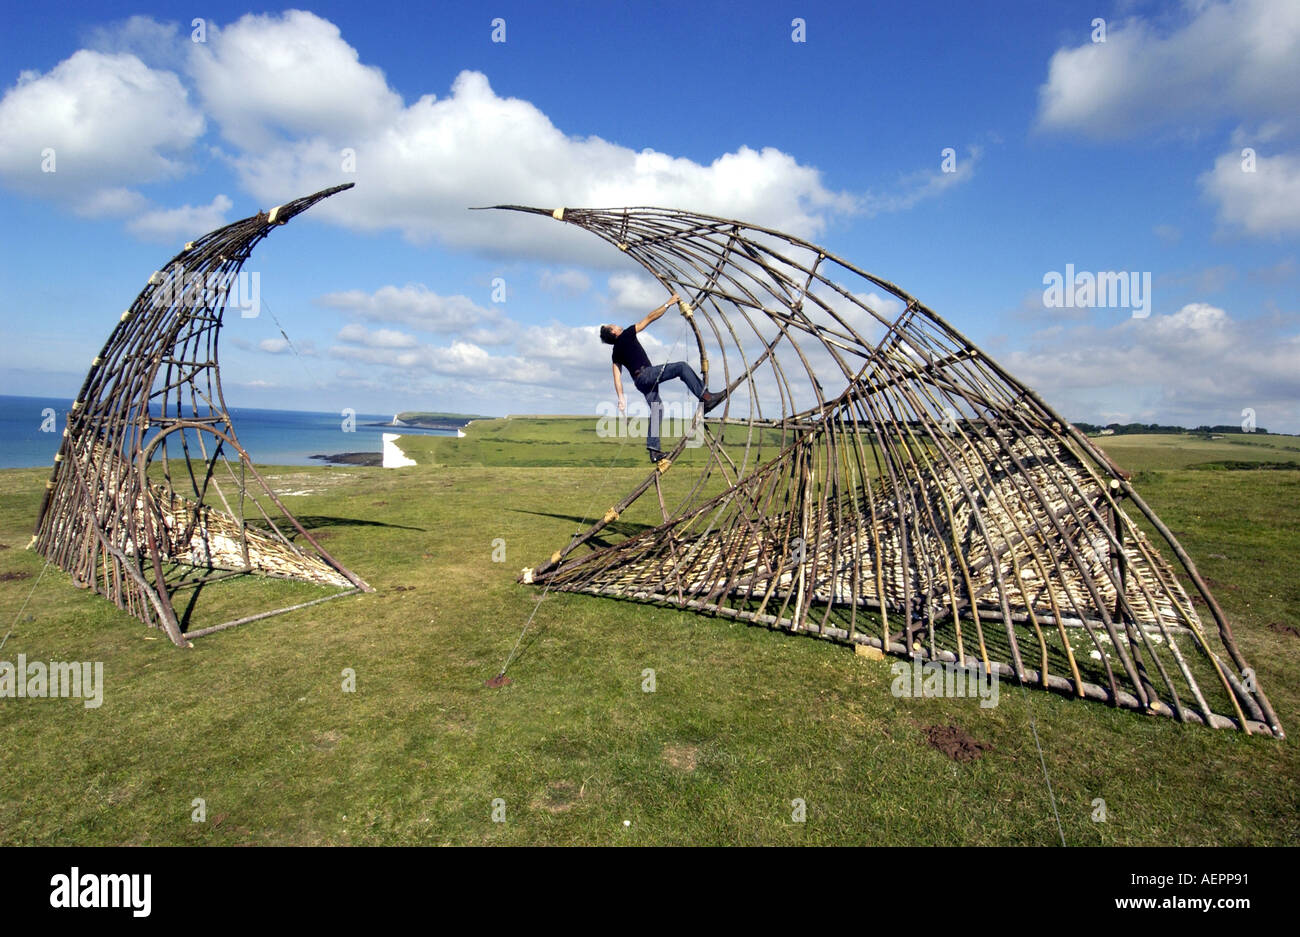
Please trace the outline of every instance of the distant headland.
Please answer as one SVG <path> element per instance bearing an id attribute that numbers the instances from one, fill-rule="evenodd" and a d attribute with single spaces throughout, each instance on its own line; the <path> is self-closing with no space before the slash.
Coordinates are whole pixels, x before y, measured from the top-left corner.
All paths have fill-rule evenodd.
<path id="1" fill-rule="evenodd" d="M 394 414 L 392 421 L 364 424 L 373 427 L 391 427 L 436 430 L 458 430 L 476 419 L 494 419 L 491 417 L 441 412 L 405 411 Z"/>

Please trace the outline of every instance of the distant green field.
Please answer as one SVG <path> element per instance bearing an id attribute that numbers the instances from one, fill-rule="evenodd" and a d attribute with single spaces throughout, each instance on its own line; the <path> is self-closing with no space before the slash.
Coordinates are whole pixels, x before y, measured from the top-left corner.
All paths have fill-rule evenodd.
<path id="1" fill-rule="evenodd" d="M 1105 450 L 1121 467 L 1148 470 L 1186 468 L 1197 464 L 1226 460 L 1257 461 L 1300 461 L 1300 437 L 1279 435 L 1247 434 L 1227 436 L 1219 440 L 1207 440 L 1188 434 L 1178 435 L 1124 435 L 1094 438 L 1093 442 Z"/>
<path id="2" fill-rule="evenodd" d="M 1067 844 L 1294 844 L 1300 841 L 1300 756 L 1295 743 L 1189 726 L 1004 684 L 998 707 L 984 710 L 967 699 L 895 699 L 889 661 L 869 661 L 835 645 L 713 618 L 628 602 L 541 591 L 514 581 L 632 487 L 649 468 L 640 437 L 601 438 L 592 418 L 475 422 L 465 438 L 405 436 L 399 444 L 421 464 L 401 470 L 355 467 L 266 468 L 269 481 L 330 551 L 378 589 L 199 639 L 182 651 L 25 550 L 48 469 L 0 471 L 0 636 L 11 628 L 0 659 L 102 661 L 106 683 L 102 707 L 88 710 L 77 700 L 0 700 L 0 844 L 530 844 L 1059 844 L 1032 726 L 1036 726 Z M 1191 553 L 1233 623 L 1237 639 L 1293 738 L 1300 728 L 1300 471 L 1204 471 L 1190 466 L 1224 460 L 1278 462 L 1300 457 L 1297 437 L 1264 436 L 1218 441 L 1166 436 L 1098 438 Z M 232 610 L 284 588 L 309 596 L 313 587 L 239 580 L 210 586 L 199 601 Z M 988 747 L 977 760 L 957 762 L 928 743 L 926 734 L 951 724 Z M 533 613 L 504 689 L 487 689 Z M 690 471 L 664 475 L 667 498 L 684 496 Z M 655 519 L 640 503 L 616 522 L 629 530 Z M 792 822 L 794 800 L 806 802 L 806 823 Z M 356 693 L 342 692 L 345 668 L 356 674 Z M 504 804 L 505 823 L 492 822 L 494 800 Z M 205 822 L 193 822 L 196 797 L 205 803 Z M 1097 798 L 1105 799 L 1106 820 L 1095 822 Z M 763 439 L 765 459 L 780 439 Z"/>
<path id="3" fill-rule="evenodd" d="M 435 411 L 406 411 L 395 414 L 398 419 L 408 422 L 423 420 L 460 420 L 485 419 L 485 417 L 477 416 L 470 414 L 463 414 Z"/>
<path id="4" fill-rule="evenodd" d="M 650 465 L 645 445 L 645 420 L 603 421 L 594 416 L 526 418 L 515 417 L 476 421 L 464 438 L 407 435 L 398 442 L 403 451 L 419 463 L 448 466 L 635 467 Z M 781 432 L 769 429 L 753 432 L 753 457 L 769 458 L 780 450 Z M 671 449 L 690 426 L 683 427 L 679 421 L 665 421 L 661 438 L 664 449 Z M 679 461 L 684 465 L 699 465 L 707 459 L 707 447 L 688 445 Z M 742 444 L 751 432 L 743 426 L 727 427 L 724 439 Z"/>

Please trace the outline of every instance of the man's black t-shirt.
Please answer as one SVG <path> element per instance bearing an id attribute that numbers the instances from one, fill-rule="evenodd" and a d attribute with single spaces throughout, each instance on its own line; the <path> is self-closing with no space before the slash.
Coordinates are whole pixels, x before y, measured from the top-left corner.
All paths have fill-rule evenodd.
<path id="1" fill-rule="evenodd" d="M 613 344 L 612 363 L 625 367 L 634 378 L 637 372 L 642 368 L 650 365 L 649 359 L 637 337 L 636 325 L 632 324 L 624 328 Z"/>

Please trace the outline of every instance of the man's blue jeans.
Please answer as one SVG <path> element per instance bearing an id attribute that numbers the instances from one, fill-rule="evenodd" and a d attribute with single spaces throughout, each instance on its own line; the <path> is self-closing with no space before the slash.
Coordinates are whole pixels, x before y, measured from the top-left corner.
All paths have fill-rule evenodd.
<path id="1" fill-rule="evenodd" d="M 659 383 L 677 378 L 683 381 L 694 396 L 698 399 L 702 398 L 704 391 L 703 384 L 692 368 L 686 362 L 679 361 L 658 365 L 652 365 L 643 369 L 634 380 L 635 385 L 639 391 L 643 393 L 649 406 L 649 426 L 647 438 L 647 449 L 660 450 L 660 429 L 662 410 L 662 405 L 658 390 Z"/>

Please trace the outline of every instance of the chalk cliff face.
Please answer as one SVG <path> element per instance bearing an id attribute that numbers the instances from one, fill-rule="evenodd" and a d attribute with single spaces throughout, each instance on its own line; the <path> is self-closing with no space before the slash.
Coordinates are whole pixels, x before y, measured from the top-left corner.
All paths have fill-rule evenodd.
<path id="1" fill-rule="evenodd" d="M 382 437 L 383 443 L 383 460 L 382 464 L 384 468 L 397 468 L 417 465 L 415 461 L 407 457 L 397 444 L 398 434 L 383 433 Z"/>

